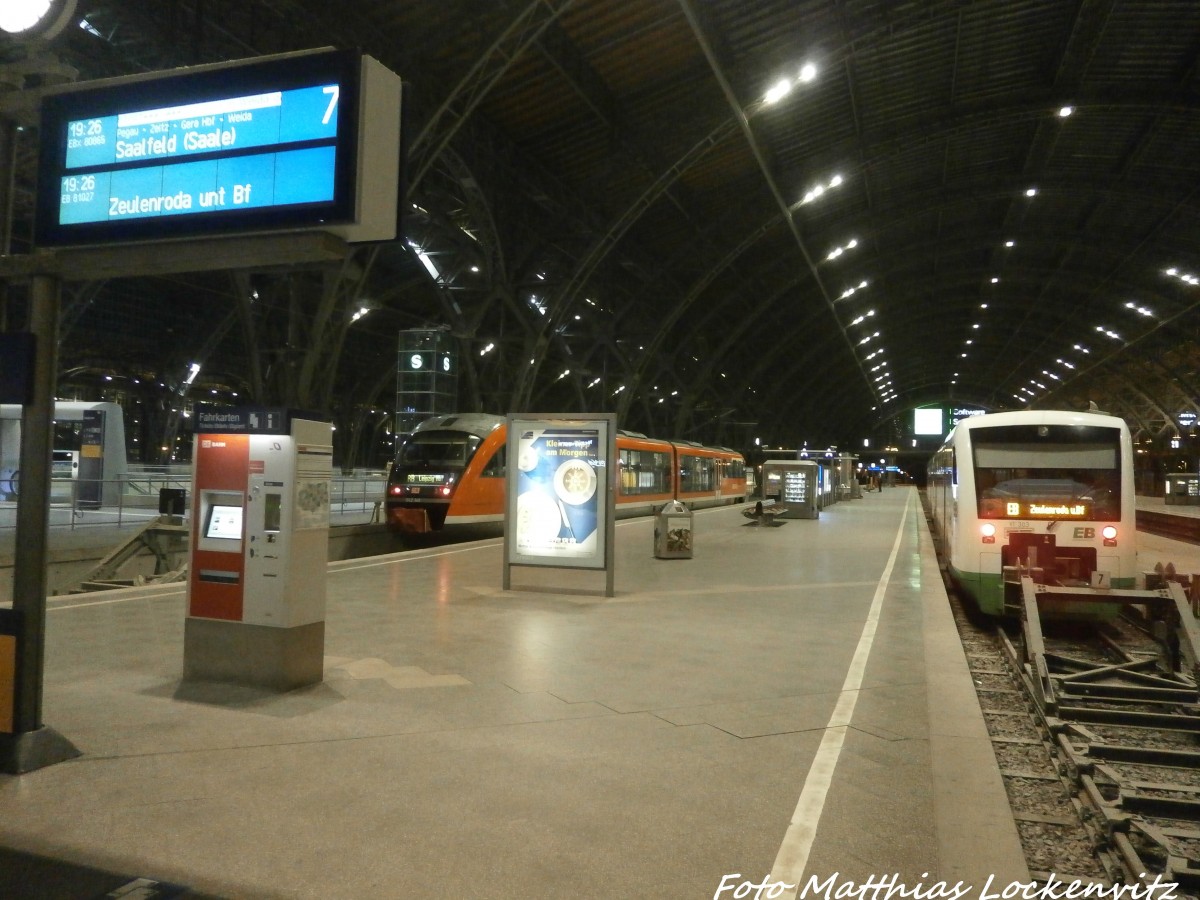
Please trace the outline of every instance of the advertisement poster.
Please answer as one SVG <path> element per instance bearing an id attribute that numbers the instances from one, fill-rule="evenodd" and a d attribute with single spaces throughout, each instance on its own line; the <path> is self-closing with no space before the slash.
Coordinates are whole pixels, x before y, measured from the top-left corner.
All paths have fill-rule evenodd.
<path id="1" fill-rule="evenodd" d="M 330 482 L 326 480 L 296 480 L 295 520 L 294 527 L 297 530 L 312 528 L 328 528 L 330 508 Z"/>
<path id="2" fill-rule="evenodd" d="M 598 499 L 600 452 L 599 430 L 594 428 L 549 430 L 527 429 L 518 437 L 518 490 L 515 526 L 515 546 L 518 554 L 575 560 L 595 558 L 598 551 Z"/>
<path id="3" fill-rule="evenodd" d="M 610 424 L 604 419 L 518 419 L 510 420 L 509 447 L 509 485 L 506 536 L 509 563 L 599 569 L 607 568 L 607 529 L 611 496 L 608 489 Z"/>

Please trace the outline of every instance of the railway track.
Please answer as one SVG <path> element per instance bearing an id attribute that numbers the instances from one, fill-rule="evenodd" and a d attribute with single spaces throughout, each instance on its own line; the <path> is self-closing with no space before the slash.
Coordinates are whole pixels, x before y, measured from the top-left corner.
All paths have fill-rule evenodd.
<path id="1" fill-rule="evenodd" d="M 1138 531 L 1145 532 L 1192 544 L 1200 544 L 1200 517 L 1191 517 L 1141 510 L 1136 511 L 1136 523 Z"/>
<path id="2" fill-rule="evenodd" d="M 1075 882 L 1097 886 L 1127 885 L 1142 889 L 1142 896 L 1166 896 L 1166 884 L 1178 885 L 1174 897 L 1200 897 L 1200 695 L 1197 691 L 1196 662 L 1185 629 L 1196 625 L 1178 587 L 1166 587 L 1147 607 L 1154 619 L 1139 614 L 1141 606 L 1129 605 L 1124 616 L 1108 624 L 1004 629 L 971 620 L 955 598 L 955 613 L 1031 874 L 1042 886 Z"/>

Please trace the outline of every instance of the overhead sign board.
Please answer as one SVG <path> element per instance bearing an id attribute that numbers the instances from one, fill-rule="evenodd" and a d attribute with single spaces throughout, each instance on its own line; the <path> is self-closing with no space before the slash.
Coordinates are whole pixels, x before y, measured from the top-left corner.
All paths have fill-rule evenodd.
<path id="1" fill-rule="evenodd" d="M 43 99 L 35 240 L 43 246 L 116 242 L 250 231 L 323 229 L 356 241 L 394 238 L 399 188 L 400 79 L 376 61 L 355 51 L 322 50 L 75 85 Z"/>
<path id="2" fill-rule="evenodd" d="M 940 436 L 945 432 L 944 421 L 944 412 L 942 408 L 918 408 L 914 410 L 913 429 L 913 435 L 929 435 Z"/>
<path id="3" fill-rule="evenodd" d="M 194 430 L 196 434 L 290 434 L 293 419 L 302 419 L 314 421 L 327 421 L 326 417 L 319 414 L 281 407 L 230 407 L 198 404 L 195 409 Z"/>

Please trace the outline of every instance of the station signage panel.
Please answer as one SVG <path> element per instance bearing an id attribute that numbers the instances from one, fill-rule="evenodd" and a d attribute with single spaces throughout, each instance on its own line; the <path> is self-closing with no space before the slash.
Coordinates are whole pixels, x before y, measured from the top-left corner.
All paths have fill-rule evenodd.
<path id="1" fill-rule="evenodd" d="M 370 176 L 373 197 L 390 194 L 390 237 L 394 235 L 399 172 L 399 78 L 359 52 L 324 50 L 83 84 L 46 96 L 42 109 L 36 239 L 43 246 L 95 243 L 232 232 L 362 225 L 366 211 L 362 181 Z M 348 239 L 382 239 L 373 233 Z"/>
<path id="2" fill-rule="evenodd" d="M 415 372 L 438 372 L 446 375 L 455 374 L 452 355 L 446 352 L 437 352 L 430 350 L 410 352 L 406 357 L 408 369 Z"/>
<path id="3" fill-rule="evenodd" d="M 952 427 L 955 426 L 965 419 L 986 414 L 986 410 L 980 408 L 964 407 L 955 407 L 950 409 L 950 423 Z"/>
<path id="4" fill-rule="evenodd" d="M 319 421 L 319 415 L 283 407 L 228 407 L 202 404 L 195 407 L 194 431 L 198 434 L 288 434 L 295 418 Z"/>
<path id="5" fill-rule="evenodd" d="M 1073 501 L 1069 502 L 1035 501 L 1004 501 L 1004 515 L 1009 518 L 1034 519 L 1050 518 L 1059 519 L 1089 519 L 1093 515 L 1090 502 Z"/>

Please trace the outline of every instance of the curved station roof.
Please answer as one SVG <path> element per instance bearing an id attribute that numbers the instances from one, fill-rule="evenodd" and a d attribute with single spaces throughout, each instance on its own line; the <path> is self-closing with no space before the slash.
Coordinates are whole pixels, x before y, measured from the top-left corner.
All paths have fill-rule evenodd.
<path id="1" fill-rule="evenodd" d="M 651 434 L 745 447 L 749 442 L 853 446 L 896 439 L 913 406 L 1104 408 L 1124 417 L 1143 440 L 1187 434 L 1197 414 L 1200 304 L 1200 96 L 1200 5 L 1192 0 L 400 0 L 173 0 L 151 3 L 78 0 L 74 22 L 51 41 L 2 39 L 3 110 L 17 125 L 12 250 L 30 249 L 39 87 L 324 46 L 359 47 L 404 78 L 407 159 L 402 238 L 355 248 L 335 265 L 67 283 L 63 302 L 60 392 L 126 392 L 151 418 L 198 399 L 325 409 L 340 423 L 386 420 L 393 402 L 398 332 L 444 328 L 460 351 L 459 405 L 479 411 L 617 411 L 623 427 Z M 20 320 L 20 292 L 10 295 L 9 322 Z"/>

